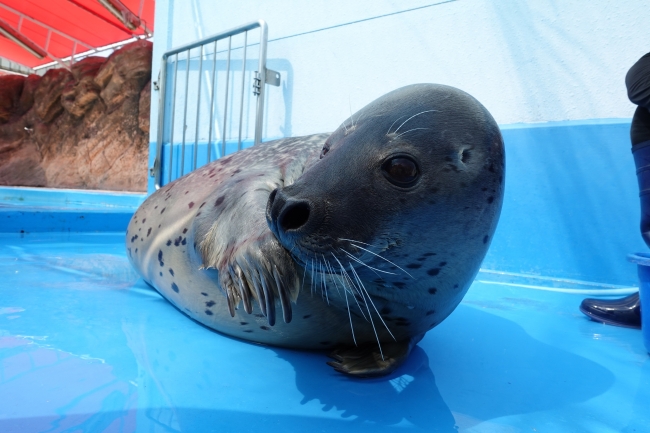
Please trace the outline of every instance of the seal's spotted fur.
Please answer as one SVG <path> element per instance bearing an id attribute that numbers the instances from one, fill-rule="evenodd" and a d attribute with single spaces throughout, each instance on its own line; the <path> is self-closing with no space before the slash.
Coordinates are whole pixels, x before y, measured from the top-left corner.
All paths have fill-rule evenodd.
<path id="1" fill-rule="evenodd" d="M 377 375 L 393 371 L 424 333 L 442 321 L 458 304 L 474 278 L 495 229 L 502 201 L 504 160 L 501 135 L 489 112 L 468 94 L 447 86 L 423 84 L 404 87 L 381 97 L 354 115 L 331 135 L 321 134 L 265 143 L 215 161 L 167 185 L 148 198 L 133 217 L 126 236 L 129 258 L 142 277 L 178 308 L 196 320 L 225 334 L 262 343 L 306 349 L 335 348 L 333 365 L 337 370 L 356 375 Z M 282 319 L 276 320 L 276 309 L 282 312 Z M 394 162 L 398 169 L 385 168 Z"/>

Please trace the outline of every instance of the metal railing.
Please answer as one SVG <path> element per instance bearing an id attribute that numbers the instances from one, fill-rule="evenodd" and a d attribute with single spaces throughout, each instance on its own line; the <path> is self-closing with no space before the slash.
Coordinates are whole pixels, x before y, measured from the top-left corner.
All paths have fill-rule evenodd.
<path id="1" fill-rule="evenodd" d="M 265 84 L 280 86 L 280 73 L 266 68 L 267 24 L 260 20 L 169 51 L 163 55 L 159 87 L 160 94 L 156 156 L 149 174 L 154 177 L 156 189 L 215 159 L 247 146 L 261 143 L 264 108 Z M 249 32 L 259 30 L 259 42 L 249 43 Z M 257 51 L 257 60 L 250 60 L 252 51 Z M 177 91 L 180 83 L 184 92 Z M 182 120 L 179 112 L 182 108 Z"/>

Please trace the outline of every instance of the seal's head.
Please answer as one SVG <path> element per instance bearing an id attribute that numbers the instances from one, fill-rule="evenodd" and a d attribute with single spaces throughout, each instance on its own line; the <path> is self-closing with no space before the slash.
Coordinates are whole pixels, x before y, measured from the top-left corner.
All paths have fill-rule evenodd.
<path id="1" fill-rule="evenodd" d="M 293 183 L 272 193 L 267 206 L 267 221 L 272 231 L 297 262 L 311 271 L 339 275 L 340 283 L 360 280 L 384 316 L 390 318 L 392 312 L 405 323 L 409 334 L 426 331 L 441 321 L 457 306 L 473 279 L 486 252 L 497 222 L 503 195 L 504 158 L 502 138 L 496 122 L 485 108 L 470 95 L 453 87 L 430 84 L 417 84 L 398 89 L 374 101 L 348 119 L 326 141 L 318 161 Z"/>

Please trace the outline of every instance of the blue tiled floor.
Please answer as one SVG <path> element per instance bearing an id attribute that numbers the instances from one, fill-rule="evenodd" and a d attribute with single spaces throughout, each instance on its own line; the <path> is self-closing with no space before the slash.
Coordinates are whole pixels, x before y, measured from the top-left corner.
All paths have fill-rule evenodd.
<path id="1" fill-rule="evenodd" d="M 246 343 L 217 334 L 185 317 L 136 276 L 125 256 L 122 233 L 72 234 L 35 233 L 26 235 L 0 234 L 0 432 L 115 432 L 330 431 L 370 432 L 414 430 L 452 432 L 637 432 L 650 431 L 650 360 L 642 344 L 640 331 L 606 326 L 588 320 L 576 309 L 582 296 L 494 284 L 475 283 L 459 308 L 445 322 L 427 334 L 404 367 L 388 378 L 354 381 L 329 369 L 324 353 L 292 351 Z"/>

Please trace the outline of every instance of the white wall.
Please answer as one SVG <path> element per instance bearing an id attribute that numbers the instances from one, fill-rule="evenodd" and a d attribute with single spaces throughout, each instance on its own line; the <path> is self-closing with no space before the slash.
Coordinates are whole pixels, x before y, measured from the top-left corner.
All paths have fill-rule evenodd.
<path id="1" fill-rule="evenodd" d="M 647 0 L 446 0 L 312 0 L 236 1 L 192 0 L 157 0 L 153 73 L 158 74 L 162 53 L 170 49 L 257 19 L 265 19 L 269 25 L 268 67 L 283 71 L 283 89 L 269 87 L 266 137 L 297 135 L 333 130 L 349 115 L 380 95 L 404 85 L 419 82 L 435 82 L 456 86 L 472 94 L 488 108 L 500 124 L 603 118 L 630 118 L 634 109 L 626 97 L 624 79 L 627 69 L 642 55 L 650 50 L 650 6 Z M 152 142 L 156 136 L 157 99 L 154 94 L 152 106 Z"/>

